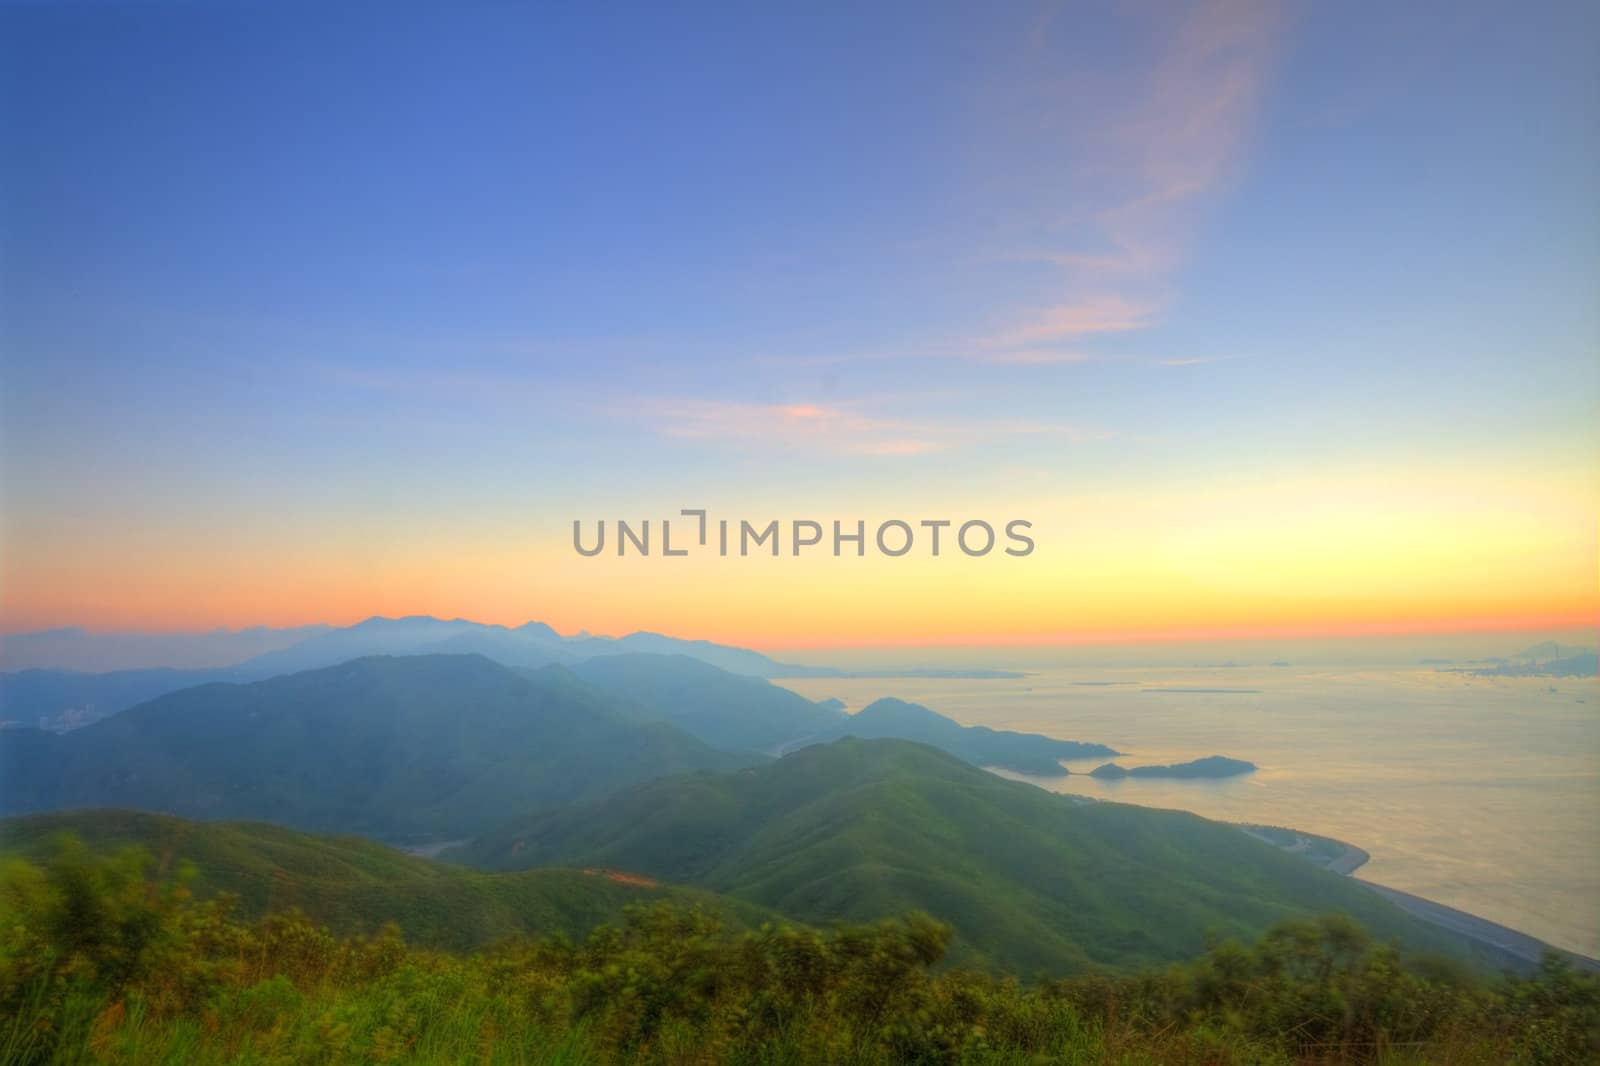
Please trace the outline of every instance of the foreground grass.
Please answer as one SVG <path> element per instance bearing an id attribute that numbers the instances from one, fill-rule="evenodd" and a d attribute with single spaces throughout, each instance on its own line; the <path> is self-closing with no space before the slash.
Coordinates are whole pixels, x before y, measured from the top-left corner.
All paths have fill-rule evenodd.
<path id="1" fill-rule="evenodd" d="M 1094 975 L 1030 983 L 936 968 L 952 934 L 924 915 L 827 932 L 775 925 L 734 935 L 706 913 L 665 905 L 634 909 L 621 926 L 598 929 L 581 942 L 520 940 L 469 956 L 416 949 L 393 927 L 376 937 L 340 939 L 293 913 L 241 921 L 226 898 L 197 901 L 182 882 L 153 883 L 137 850 L 104 860 L 70 845 L 43 866 L 14 861 L 0 874 L 0 1063 L 259 1063 L 387 1062 L 460 1063 L 1094 1063 L 1574 1063 L 1600 1060 L 1600 983 L 1551 959 L 1535 978 L 1486 981 L 1441 963 L 1412 968 L 1344 919 L 1281 926 L 1252 946 L 1221 944 L 1193 963 L 1134 976 Z"/>

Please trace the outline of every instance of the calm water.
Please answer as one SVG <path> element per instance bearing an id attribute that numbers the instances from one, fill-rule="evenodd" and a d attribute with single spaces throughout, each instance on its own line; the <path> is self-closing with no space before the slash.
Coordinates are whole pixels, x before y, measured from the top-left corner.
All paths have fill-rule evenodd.
<path id="1" fill-rule="evenodd" d="M 1102 742 L 1129 754 L 1121 764 L 1172 763 L 1215 753 L 1250 760 L 1261 770 L 1226 782 L 1102 781 L 1079 775 L 1027 779 L 1047 788 L 1131 803 L 1183 809 L 1218 819 L 1284 825 L 1342 839 L 1372 853 L 1359 876 L 1459 908 L 1590 956 L 1600 956 L 1600 686 L 1592 679 L 1487 679 L 1418 668 L 1365 670 L 1298 668 L 1132 668 L 1051 668 L 1021 680 L 819 679 L 781 682 L 811 698 L 840 697 L 854 710 L 881 696 L 893 695 L 925 704 L 962 722 Z M 1154 688 L 1258 690 L 1226 693 L 1150 692 Z M 1097 761 L 1066 764 L 1075 772 L 1091 770 Z"/>

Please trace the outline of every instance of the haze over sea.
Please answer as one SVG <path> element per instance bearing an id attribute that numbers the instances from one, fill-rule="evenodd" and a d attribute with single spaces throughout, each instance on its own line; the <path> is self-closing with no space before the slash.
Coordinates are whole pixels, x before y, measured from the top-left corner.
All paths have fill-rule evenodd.
<path id="1" fill-rule="evenodd" d="M 953 661 L 1029 671 L 1024 679 L 789 679 L 779 682 L 813 699 L 839 697 L 853 711 L 882 696 L 916 701 L 965 723 L 1105 743 L 1128 754 L 1116 760 L 1125 766 L 1178 762 L 1218 753 L 1258 764 L 1259 772 L 1221 781 L 1099 780 L 1086 775 L 1100 760 L 1066 764 L 1071 776 L 1026 779 L 1047 788 L 1109 800 L 1191 811 L 1210 818 L 1285 826 L 1336 838 L 1371 853 L 1356 876 L 1447 904 L 1590 956 L 1600 956 L 1600 688 L 1595 678 L 1482 677 L 1417 662 L 1399 663 L 1393 645 L 1367 657 L 1301 664 L 1275 658 L 1211 659 L 1217 648 L 1191 652 L 1192 665 L 1140 665 L 1137 649 L 1046 653 L 1036 649 L 989 647 L 894 655 L 895 662 Z M 790 660 L 842 663 L 843 649 L 787 654 Z M 1502 654 L 1527 645 L 1512 635 Z"/>

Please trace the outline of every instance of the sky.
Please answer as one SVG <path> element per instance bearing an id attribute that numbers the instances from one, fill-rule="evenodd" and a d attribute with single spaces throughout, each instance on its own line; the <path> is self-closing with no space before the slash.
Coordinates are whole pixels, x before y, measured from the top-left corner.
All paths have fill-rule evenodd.
<path id="1" fill-rule="evenodd" d="M 1592 3 L 1225 3 L 633 5 L 569 12 L 524 5 L 7 4 L 0 17 L 0 633 L 68 625 L 150 631 L 297 625 L 419 613 L 615 633 L 642 628 L 758 646 L 1342 635 L 1600 625 L 1600 71 L 1591 58 L 1600 12 Z M 676 520 L 684 507 L 749 522 L 1030 521 L 1032 554 L 791 555 L 578 556 L 571 525 Z"/>

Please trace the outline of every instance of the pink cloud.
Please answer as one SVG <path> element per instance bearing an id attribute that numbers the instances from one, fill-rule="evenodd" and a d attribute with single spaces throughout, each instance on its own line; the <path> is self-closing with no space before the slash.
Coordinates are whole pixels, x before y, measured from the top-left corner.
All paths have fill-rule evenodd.
<path id="1" fill-rule="evenodd" d="M 1116 333 L 1142 329 L 1150 323 L 1153 310 L 1149 307 L 1133 303 L 1119 296 L 1110 296 L 1046 309 L 1030 314 L 1021 323 L 984 341 L 986 347 L 1011 348 L 1103 333 Z"/>
<path id="2" fill-rule="evenodd" d="M 1060 141 L 1056 162 L 1084 188 L 1067 206 L 1051 205 L 1046 191 L 1037 202 L 1028 249 L 1008 254 L 1012 260 L 1048 264 L 1060 270 L 1061 301 L 1013 314 L 1012 322 L 981 342 L 985 347 L 1026 346 L 1066 338 L 1145 329 L 1158 324 L 1174 275 L 1186 260 L 1208 206 L 1242 170 L 1279 48 L 1283 6 L 1275 0 L 1200 0 L 1173 18 L 1173 7 L 1130 5 L 1123 11 L 1153 43 L 1151 62 L 1127 79 L 1086 86 L 1082 80 L 1033 72 L 1034 85 L 1011 102 L 1047 117 L 1022 129 Z M 1051 17 L 1031 29 L 1028 52 L 1031 65 L 1051 56 L 1049 35 L 1067 35 L 1070 20 Z"/>

